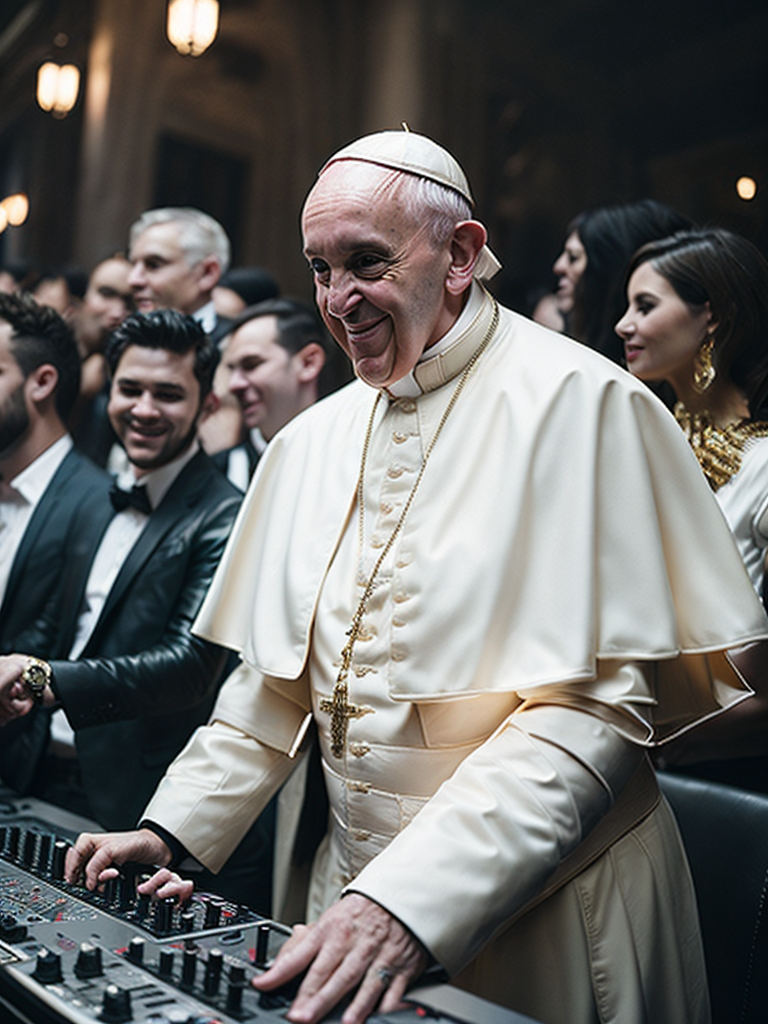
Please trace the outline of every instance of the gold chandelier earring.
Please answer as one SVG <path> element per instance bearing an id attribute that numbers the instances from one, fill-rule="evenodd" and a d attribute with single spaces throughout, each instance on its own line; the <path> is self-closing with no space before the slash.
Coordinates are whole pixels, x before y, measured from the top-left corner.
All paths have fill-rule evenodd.
<path id="1" fill-rule="evenodd" d="M 710 333 L 702 344 L 694 359 L 693 374 L 693 387 L 698 394 L 704 394 L 711 386 L 717 374 L 713 363 L 712 354 L 714 346 L 714 333 Z"/>

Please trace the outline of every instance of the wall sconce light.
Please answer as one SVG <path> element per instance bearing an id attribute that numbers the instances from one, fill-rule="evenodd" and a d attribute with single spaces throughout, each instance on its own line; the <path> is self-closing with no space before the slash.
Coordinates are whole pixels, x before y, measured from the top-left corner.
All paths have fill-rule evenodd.
<path id="1" fill-rule="evenodd" d="M 0 202 L 0 235 L 8 226 L 19 226 L 24 223 L 27 217 L 29 209 L 29 204 L 28 197 L 23 193 L 17 193 L 6 197 Z"/>
<path id="2" fill-rule="evenodd" d="M 195 56 L 202 54 L 212 43 L 216 37 L 219 19 L 219 0 L 169 0 L 167 15 L 167 37 L 180 54 Z"/>
<path id="3" fill-rule="evenodd" d="M 37 101 L 42 109 L 53 114 L 56 118 L 64 118 L 74 106 L 79 92 L 80 72 L 76 66 L 71 64 L 59 65 L 50 60 L 39 67 L 37 82 Z"/>
<path id="4" fill-rule="evenodd" d="M 13 226 L 20 226 L 26 220 L 29 210 L 29 201 L 27 195 L 23 193 L 18 193 L 7 196 L 0 203 L 1 214 L 6 220 L 8 225 Z"/>
<path id="5" fill-rule="evenodd" d="M 750 201 L 755 197 L 757 190 L 757 182 L 752 177 L 746 176 L 741 176 L 736 183 L 736 191 L 740 198 L 745 201 Z"/>

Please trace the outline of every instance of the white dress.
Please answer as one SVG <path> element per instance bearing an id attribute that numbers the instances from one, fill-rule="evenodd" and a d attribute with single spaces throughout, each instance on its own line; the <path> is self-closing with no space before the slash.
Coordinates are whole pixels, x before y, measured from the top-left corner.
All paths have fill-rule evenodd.
<path id="1" fill-rule="evenodd" d="M 741 465 L 738 472 L 716 492 L 716 497 L 732 531 L 746 568 L 758 594 L 762 593 L 765 557 L 768 546 L 768 437 L 762 437 L 749 442 L 744 452 Z"/>

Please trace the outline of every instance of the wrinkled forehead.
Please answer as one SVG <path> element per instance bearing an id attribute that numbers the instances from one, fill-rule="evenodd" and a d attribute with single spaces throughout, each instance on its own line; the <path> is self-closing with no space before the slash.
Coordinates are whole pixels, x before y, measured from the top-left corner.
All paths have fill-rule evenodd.
<path id="1" fill-rule="evenodd" d="M 302 211 L 302 226 L 305 232 L 322 217 L 330 217 L 343 211 L 346 216 L 394 216 L 404 209 L 399 193 L 404 180 L 412 175 L 361 160 L 347 159 L 331 163 L 322 171 L 308 195 Z"/>

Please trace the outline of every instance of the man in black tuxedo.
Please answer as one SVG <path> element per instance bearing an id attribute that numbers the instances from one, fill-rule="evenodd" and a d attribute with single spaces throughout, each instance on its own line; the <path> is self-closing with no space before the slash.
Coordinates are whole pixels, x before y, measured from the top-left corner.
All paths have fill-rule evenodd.
<path id="1" fill-rule="evenodd" d="M 92 527 L 76 534 L 63 571 L 56 612 L 38 624 L 45 650 L 53 652 L 54 660 L 40 661 L 40 648 L 0 658 L 0 686 L 5 714 L 30 710 L 24 692 L 42 708 L 63 709 L 53 715 L 53 744 L 43 761 L 32 792 L 90 815 L 102 824 L 133 822 L 170 762 L 195 727 L 206 720 L 225 667 L 226 653 L 215 645 L 192 636 L 190 628 L 222 552 L 242 497 L 197 446 L 196 423 L 209 394 L 217 359 L 216 348 L 196 321 L 170 310 L 130 317 L 114 332 L 107 355 L 112 382 L 109 406 L 110 420 L 129 458 L 129 467 L 116 492 L 81 503 Z M 61 797 L 57 794 L 57 776 L 73 780 L 72 764 L 77 763 L 82 789 L 72 783 Z M 73 729 L 75 760 L 64 755 Z"/>
<path id="2" fill-rule="evenodd" d="M 89 518 L 95 507 L 105 500 L 112 480 L 74 447 L 65 425 L 80 388 L 80 358 L 72 330 L 56 312 L 23 294 L 0 294 L 0 656 L 33 644 L 42 657 L 52 654 L 33 628 L 62 577 L 66 553 L 72 546 L 76 512 L 82 529 L 91 530 Z M 33 751 L 43 745 L 48 731 L 44 715 L 32 726 L 32 722 L 8 726 L 0 746 L 0 778 L 19 792 L 29 788 L 35 761 Z"/>

